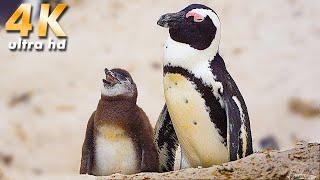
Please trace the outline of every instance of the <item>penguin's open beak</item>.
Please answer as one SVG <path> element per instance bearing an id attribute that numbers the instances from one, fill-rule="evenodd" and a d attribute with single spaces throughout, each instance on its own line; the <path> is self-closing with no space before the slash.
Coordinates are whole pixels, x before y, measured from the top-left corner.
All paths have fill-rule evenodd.
<path id="1" fill-rule="evenodd" d="M 173 13 L 168 13 L 161 16 L 157 23 L 160 26 L 167 28 L 178 28 L 180 23 L 185 19 L 185 12 L 183 11 L 179 11 L 181 12 Z"/>
<path id="2" fill-rule="evenodd" d="M 112 71 L 107 69 L 106 67 L 105 69 L 106 79 L 103 79 L 103 81 L 104 85 L 113 86 L 118 83 L 120 82 Z"/>

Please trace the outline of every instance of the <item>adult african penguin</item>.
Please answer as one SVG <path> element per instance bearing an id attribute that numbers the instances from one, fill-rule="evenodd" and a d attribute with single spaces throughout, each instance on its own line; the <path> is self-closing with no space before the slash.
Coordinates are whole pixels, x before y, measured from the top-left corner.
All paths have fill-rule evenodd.
<path id="1" fill-rule="evenodd" d="M 157 150 L 159 154 L 160 165 L 159 170 L 164 172 L 173 170 L 176 150 L 180 144 L 182 155 L 180 168 L 195 167 L 201 166 L 206 167 L 231 161 L 244 157 L 252 153 L 252 141 L 249 118 L 245 102 L 237 86 L 225 67 L 225 63 L 219 53 L 220 33 L 221 35 L 220 21 L 216 13 L 209 7 L 199 4 L 193 4 L 176 13 L 169 13 L 161 16 L 157 24 L 168 29 L 170 35 L 165 44 L 164 49 L 164 65 L 163 69 L 164 75 L 164 91 L 166 103 L 160 115 L 156 126 L 155 139 Z"/>
<path id="2" fill-rule="evenodd" d="M 137 88 L 129 73 L 122 69 L 113 69 L 111 70 L 105 69 L 106 78 L 104 79 L 101 94 L 101 98 L 97 107 L 88 121 L 85 138 L 83 145 L 80 172 L 82 174 L 89 174 L 99 176 L 117 173 L 126 174 L 132 174 L 140 172 L 157 172 L 159 165 L 158 156 L 155 145 L 153 141 L 153 130 L 148 118 L 142 109 L 136 105 L 137 97 Z"/>

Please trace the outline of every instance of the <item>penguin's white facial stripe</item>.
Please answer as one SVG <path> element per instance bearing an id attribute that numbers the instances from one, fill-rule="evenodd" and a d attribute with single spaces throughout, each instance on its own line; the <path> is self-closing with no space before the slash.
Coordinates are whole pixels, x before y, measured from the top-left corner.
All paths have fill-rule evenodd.
<path id="1" fill-rule="evenodd" d="M 241 132 L 241 137 L 240 137 L 243 141 L 243 151 L 242 151 L 243 153 L 242 157 L 245 157 L 246 152 L 247 148 L 247 133 L 245 127 L 245 121 L 244 123 L 245 118 L 245 114 L 243 112 L 243 108 L 242 110 L 241 104 L 237 97 L 235 96 L 232 97 L 232 98 L 236 104 L 238 108 L 240 113 L 241 122 L 241 126 L 240 130 Z"/>
<path id="2" fill-rule="evenodd" d="M 104 82 L 102 85 L 101 91 L 102 95 L 110 97 L 118 96 L 121 95 L 132 96 L 134 95 L 134 91 L 133 86 L 130 81 L 130 80 L 127 79 L 126 81 L 121 81 L 121 82 L 116 84 L 112 86 L 105 86 Z"/>
<path id="3" fill-rule="evenodd" d="M 220 21 L 218 17 L 212 10 L 206 9 L 194 9 L 190 11 L 187 13 L 196 14 L 200 17 L 200 16 L 204 18 L 208 16 L 209 16 L 209 17 L 212 21 L 214 25 L 215 25 L 217 29 L 220 29 Z"/>

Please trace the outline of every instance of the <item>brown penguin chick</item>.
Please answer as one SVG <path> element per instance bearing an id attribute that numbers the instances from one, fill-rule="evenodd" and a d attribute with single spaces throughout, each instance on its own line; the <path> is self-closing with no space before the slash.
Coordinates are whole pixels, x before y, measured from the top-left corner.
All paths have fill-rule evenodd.
<path id="1" fill-rule="evenodd" d="M 113 69 L 111 70 L 105 69 L 106 77 L 103 81 L 102 94 L 96 110 L 91 116 L 88 123 L 85 138 L 82 149 L 82 156 L 81 161 L 80 174 L 89 174 L 98 176 L 114 174 L 114 173 L 131 174 L 142 172 L 157 172 L 159 164 L 157 151 L 153 142 L 153 130 L 148 118 L 142 109 L 136 105 L 137 97 L 137 88 L 130 75 L 127 71 L 120 69 Z"/>

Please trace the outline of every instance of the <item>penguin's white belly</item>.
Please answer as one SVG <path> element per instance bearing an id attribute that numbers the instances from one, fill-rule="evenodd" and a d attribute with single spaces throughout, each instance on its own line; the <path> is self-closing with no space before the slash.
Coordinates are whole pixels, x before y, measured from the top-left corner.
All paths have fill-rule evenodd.
<path id="1" fill-rule="evenodd" d="M 208 167 L 217 164 L 221 164 L 229 160 L 229 154 L 226 146 L 222 142 L 222 138 L 215 127 L 215 125 L 211 122 L 209 114 L 206 109 L 205 102 L 200 93 L 195 89 L 195 85 L 180 74 L 167 73 L 164 78 L 164 89 L 167 107 L 180 144 L 184 152 L 189 165 L 193 167 L 201 166 L 204 167 Z"/>
<path id="2" fill-rule="evenodd" d="M 96 175 L 108 175 L 116 173 L 127 174 L 132 174 L 136 173 L 140 171 L 140 167 L 138 163 L 137 154 L 134 144 L 131 138 L 126 134 L 124 130 L 116 127 L 100 127 L 98 131 L 99 131 L 95 141 L 95 165 L 93 168 L 93 173 Z"/>

